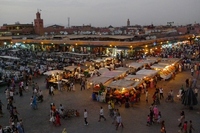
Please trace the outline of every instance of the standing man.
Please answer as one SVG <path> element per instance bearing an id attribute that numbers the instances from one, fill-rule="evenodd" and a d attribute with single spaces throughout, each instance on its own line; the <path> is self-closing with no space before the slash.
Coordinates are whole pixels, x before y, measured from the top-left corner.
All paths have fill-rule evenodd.
<path id="1" fill-rule="evenodd" d="M 86 108 L 84 112 L 84 117 L 85 125 L 88 125 L 88 121 L 87 120 L 88 114 Z"/>
<path id="2" fill-rule="evenodd" d="M 104 116 L 104 112 L 102 107 L 101 106 L 100 112 L 99 121 L 97 122 L 100 122 L 101 118 L 104 118 L 104 121 L 106 121 L 106 118 Z"/>
<path id="3" fill-rule="evenodd" d="M 163 94 L 163 90 L 162 86 L 159 90 L 160 94 L 160 99 L 163 99 L 164 98 Z"/>

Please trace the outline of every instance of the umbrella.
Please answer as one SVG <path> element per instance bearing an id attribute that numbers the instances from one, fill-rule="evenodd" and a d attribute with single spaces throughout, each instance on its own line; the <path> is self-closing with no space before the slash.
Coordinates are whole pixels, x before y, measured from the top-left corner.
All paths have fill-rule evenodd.
<path id="1" fill-rule="evenodd" d="M 196 97 L 192 89 L 190 88 L 187 90 L 186 90 L 183 96 L 182 103 L 183 104 L 186 106 L 186 105 L 190 106 L 191 110 L 192 108 L 192 106 L 197 105 L 198 102 Z"/>

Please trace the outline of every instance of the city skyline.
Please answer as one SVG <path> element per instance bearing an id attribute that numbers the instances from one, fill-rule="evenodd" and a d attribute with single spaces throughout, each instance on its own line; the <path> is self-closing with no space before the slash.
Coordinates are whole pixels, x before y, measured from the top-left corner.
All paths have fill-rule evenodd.
<path id="1" fill-rule="evenodd" d="M 68 18 L 70 18 L 70 26 L 74 26 L 89 25 L 96 27 L 107 27 L 111 25 L 115 27 L 126 26 L 128 18 L 130 21 L 130 25 L 137 25 L 135 24 L 144 25 L 148 25 L 152 24 L 157 25 L 167 25 L 167 22 L 174 22 L 174 25 L 183 25 L 196 23 L 200 23 L 200 18 L 198 13 L 200 12 L 200 2 L 197 0 L 147 0 L 108 0 L 110 1 L 103 0 L 99 1 L 89 0 L 44 0 L 43 1 L 37 0 L 14 0 L 16 1 L 8 0 L 0 0 L 1 3 L 0 8 L 0 27 L 4 24 L 14 24 L 15 22 L 19 22 L 23 24 L 31 23 L 35 20 L 36 15 L 35 15 L 38 10 L 41 10 L 41 17 L 44 21 L 44 26 L 47 26 L 55 24 L 62 25 L 67 27 L 69 23 L 68 22 Z"/>

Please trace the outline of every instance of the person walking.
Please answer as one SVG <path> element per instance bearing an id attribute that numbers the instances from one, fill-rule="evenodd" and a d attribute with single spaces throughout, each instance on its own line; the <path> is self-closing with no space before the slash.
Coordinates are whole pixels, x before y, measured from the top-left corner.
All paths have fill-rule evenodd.
<path id="1" fill-rule="evenodd" d="M 100 109 L 100 114 L 98 123 L 99 122 L 101 121 L 101 118 L 103 118 L 105 122 L 106 120 L 106 118 L 104 116 L 104 111 L 102 107 Z"/>
<path id="2" fill-rule="evenodd" d="M 163 94 L 163 90 L 162 86 L 159 90 L 160 94 L 160 99 L 163 99 L 164 98 Z"/>
<path id="3" fill-rule="evenodd" d="M 113 111 L 113 121 L 112 123 L 113 125 L 116 120 L 117 114 L 117 110 L 115 108 Z"/>
<path id="4" fill-rule="evenodd" d="M 86 108 L 84 111 L 84 119 L 85 125 L 88 125 L 88 121 L 87 120 L 88 114 Z"/>
<path id="5" fill-rule="evenodd" d="M 145 94 L 146 103 L 148 103 L 148 89 L 147 91 L 146 89 Z"/>
<path id="6" fill-rule="evenodd" d="M 178 127 L 181 127 L 185 119 L 185 114 L 183 110 L 180 114 L 180 118 L 177 120 L 181 122 L 179 123 Z"/>
<path id="7" fill-rule="evenodd" d="M 49 94 L 54 95 L 54 87 L 52 86 L 50 87 L 50 91 L 51 93 Z"/>
<path id="8" fill-rule="evenodd" d="M 165 121 L 163 120 L 161 123 L 161 128 L 160 132 L 162 133 L 166 133 L 165 125 Z"/>
<path id="9" fill-rule="evenodd" d="M 124 127 L 124 126 L 122 122 L 122 119 L 120 113 L 119 113 L 116 119 L 116 130 L 118 130 L 118 128 L 120 125 L 123 129 Z"/>
<path id="10" fill-rule="evenodd" d="M 182 129 L 183 133 L 187 133 L 187 127 L 188 129 L 187 121 L 185 121 L 182 127 Z"/>
<path id="11" fill-rule="evenodd" d="M 189 129 L 189 133 L 192 133 L 192 130 L 196 131 L 195 130 L 193 127 L 192 121 L 190 119 L 188 127 Z"/>
<path id="12" fill-rule="evenodd" d="M 109 116 L 112 117 L 113 115 L 113 110 L 111 104 L 111 103 L 108 104 Z"/>

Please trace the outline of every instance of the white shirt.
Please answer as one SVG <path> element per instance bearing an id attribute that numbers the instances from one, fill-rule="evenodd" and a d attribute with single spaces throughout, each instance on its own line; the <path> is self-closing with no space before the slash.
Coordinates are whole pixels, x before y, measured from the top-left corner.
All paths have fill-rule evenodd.
<path id="1" fill-rule="evenodd" d="M 100 115 L 103 115 L 103 109 L 100 109 Z"/>
<path id="2" fill-rule="evenodd" d="M 11 90 L 10 92 L 10 96 L 13 96 L 13 92 Z"/>
<path id="3" fill-rule="evenodd" d="M 112 109 L 111 105 L 109 103 L 108 108 L 109 110 Z"/>
<path id="4" fill-rule="evenodd" d="M 84 114 L 84 118 L 87 118 L 87 111 L 85 111 Z"/>
<path id="5" fill-rule="evenodd" d="M 121 123 L 122 121 L 121 116 L 117 116 L 116 121 L 118 122 L 116 123 Z"/>
<path id="6" fill-rule="evenodd" d="M 159 89 L 160 93 L 163 93 L 163 89 L 161 88 Z"/>
<path id="7" fill-rule="evenodd" d="M 55 91 L 54 90 L 53 86 L 51 86 L 51 92 Z"/>

